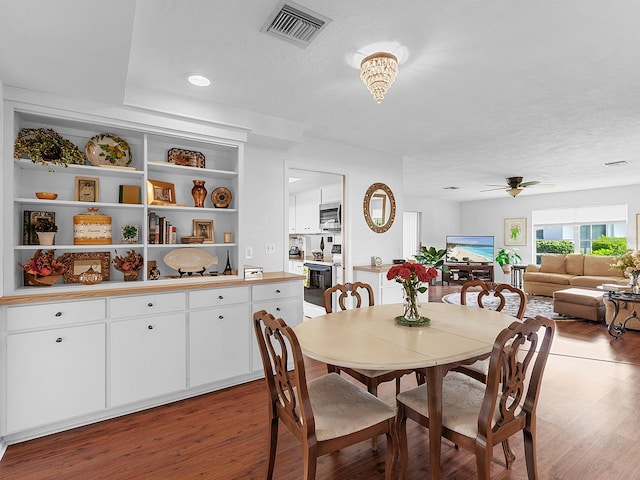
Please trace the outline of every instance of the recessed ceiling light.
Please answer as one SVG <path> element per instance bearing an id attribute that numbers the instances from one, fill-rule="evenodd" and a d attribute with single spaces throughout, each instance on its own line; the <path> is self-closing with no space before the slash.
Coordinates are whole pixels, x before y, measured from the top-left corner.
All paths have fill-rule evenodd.
<path id="1" fill-rule="evenodd" d="M 201 74 L 188 74 L 187 76 L 187 80 L 193 85 L 201 87 L 206 87 L 210 85 L 211 84 L 211 80 L 206 76 Z"/>

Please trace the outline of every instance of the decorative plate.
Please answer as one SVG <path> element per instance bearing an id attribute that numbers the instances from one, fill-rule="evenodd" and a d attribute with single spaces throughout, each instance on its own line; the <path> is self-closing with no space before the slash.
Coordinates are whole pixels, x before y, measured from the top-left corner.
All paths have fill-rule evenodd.
<path id="1" fill-rule="evenodd" d="M 168 162 L 176 165 L 185 166 L 189 166 L 199 168 L 205 168 L 205 157 L 203 153 L 195 151 L 186 150 L 175 148 L 168 149 Z"/>
<path id="2" fill-rule="evenodd" d="M 130 148 L 127 142 L 122 138 L 118 136 L 110 134 L 100 134 L 91 138 L 85 145 L 85 153 L 90 163 L 94 166 L 112 166 L 127 167 L 132 161 L 132 157 Z"/>
<path id="3" fill-rule="evenodd" d="M 214 206 L 218 208 L 226 208 L 230 204 L 232 199 L 232 195 L 230 190 L 224 187 L 217 187 L 212 191 L 211 198 Z"/>
<path id="4" fill-rule="evenodd" d="M 210 255 L 207 251 L 197 248 L 179 248 L 169 251 L 164 257 L 164 262 L 170 267 L 177 271 L 185 273 L 202 271 L 210 266 L 218 263 L 218 257 Z"/>

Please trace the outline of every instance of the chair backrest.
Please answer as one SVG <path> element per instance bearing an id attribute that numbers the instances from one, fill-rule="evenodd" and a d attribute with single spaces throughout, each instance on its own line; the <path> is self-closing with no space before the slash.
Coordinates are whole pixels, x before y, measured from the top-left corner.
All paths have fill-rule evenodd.
<path id="1" fill-rule="evenodd" d="M 302 352 L 297 338 L 292 328 L 287 325 L 283 319 L 277 318 L 264 310 L 253 314 L 255 332 L 259 347 L 268 390 L 270 405 L 270 420 L 273 421 L 276 417 L 283 421 L 287 426 L 301 441 L 315 434 L 315 424 L 307 387 L 306 376 Z M 290 357 L 293 364 L 293 369 L 288 371 L 288 365 Z"/>
<path id="2" fill-rule="evenodd" d="M 368 306 L 374 306 L 374 294 L 371 285 L 361 282 L 355 282 L 353 283 L 337 284 L 324 291 L 324 305 L 327 313 L 332 313 L 332 295 L 336 292 L 340 292 L 339 296 L 337 297 L 339 306 L 342 311 L 347 309 L 345 302 L 348 298 L 352 298 L 355 303 L 351 306 L 354 308 L 362 307 L 363 301 L 361 294 L 358 290 L 368 292 Z"/>
<path id="3" fill-rule="evenodd" d="M 502 292 L 507 291 L 518 296 L 519 304 L 517 312 L 515 316 L 520 319 L 524 318 L 524 314 L 526 307 L 526 297 L 524 292 L 520 289 L 509 284 L 503 283 L 498 284 L 491 282 L 486 282 L 479 280 L 474 280 L 463 283 L 460 293 L 460 299 L 461 305 L 467 305 L 467 294 L 469 290 L 479 290 L 477 297 L 477 303 L 480 308 L 485 308 L 485 301 L 492 297 L 498 299 L 499 303 L 495 309 L 497 311 L 502 311 L 506 304 L 506 299 Z"/>
<path id="4" fill-rule="evenodd" d="M 478 434 L 488 439 L 492 437 L 506 438 L 527 425 L 535 429 L 535 415 L 543 373 L 549 353 L 555 329 L 555 322 L 547 317 L 537 316 L 536 317 L 514 322 L 497 336 L 493 346 L 489 362 L 485 394 L 478 421 Z"/>

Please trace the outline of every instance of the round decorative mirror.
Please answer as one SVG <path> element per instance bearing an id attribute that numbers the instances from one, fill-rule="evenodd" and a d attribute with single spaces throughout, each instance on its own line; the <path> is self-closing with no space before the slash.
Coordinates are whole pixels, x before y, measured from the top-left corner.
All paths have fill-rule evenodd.
<path id="1" fill-rule="evenodd" d="M 388 230 L 391 226 L 395 218 L 396 210 L 396 205 L 394 196 L 388 185 L 381 183 L 374 183 L 368 189 L 365 195 L 363 205 L 363 212 L 368 225 L 375 233 L 382 233 Z"/>

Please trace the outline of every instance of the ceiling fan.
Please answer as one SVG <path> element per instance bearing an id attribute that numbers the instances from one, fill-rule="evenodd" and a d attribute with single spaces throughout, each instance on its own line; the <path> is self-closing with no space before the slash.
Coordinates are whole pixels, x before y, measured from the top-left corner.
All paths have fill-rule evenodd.
<path id="1" fill-rule="evenodd" d="M 524 188 L 538 185 L 551 186 L 550 184 L 543 184 L 539 181 L 531 181 L 523 182 L 523 177 L 506 177 L 507 186 L 491 185 L 487 186 L 498 187 L 482 191 L 491 191 L 503 189 L 510 195 L 513 197 L 515 197 L 521 193 L 524 189 Z"/>

